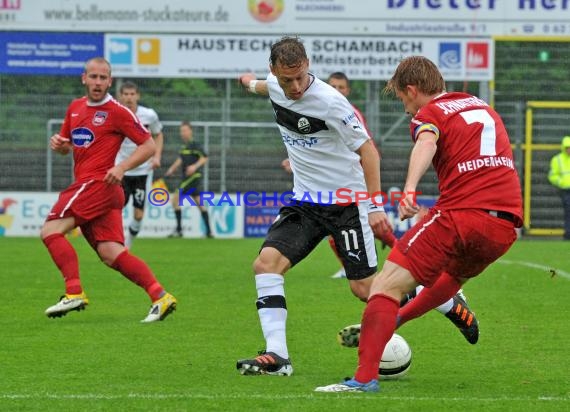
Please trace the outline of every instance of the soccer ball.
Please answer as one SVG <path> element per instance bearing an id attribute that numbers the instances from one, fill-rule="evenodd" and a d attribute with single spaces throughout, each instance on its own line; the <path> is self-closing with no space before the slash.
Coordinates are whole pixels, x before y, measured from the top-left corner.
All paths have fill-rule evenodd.
<path id="1" fill-rule="evenodd" d="M 396 379 L 405 375 L 411 367 L 412 353 L 410 346 L 402 336 L 394 333 L 392 337 L 388 342 L 382 355 L 379 370 L 380 379 Z"/>

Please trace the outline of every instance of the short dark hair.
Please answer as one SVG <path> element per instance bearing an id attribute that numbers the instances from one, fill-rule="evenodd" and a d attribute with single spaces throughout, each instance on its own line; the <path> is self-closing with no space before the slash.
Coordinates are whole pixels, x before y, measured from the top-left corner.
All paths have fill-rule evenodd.
<path id="1" fill-rule="evenodd" d="M 336 71 L 338 72 L 334 72 L 329 75 L 328 80 L 332 79 L 343 80 L 347 82 L 347 85 L 350 85 L 350 81 L 349 79 L 344 72 Z"/>
<path id="2" fill-rule="evenodd" d="M 279 64 L 286 67 L 297 67 L 309 60 L 308 59 L 307 54 L 303 44 L 299 37 L 293 37 L 285 36 L 271 46 L 270 62 L 273 67 Z"/>
<path id="3" fill-rule="evenodd" d="M 183 120 L 180 125 L 181 126 L 187 126 L 192 129 L 192 127 L 191 122 L 187 120 Z"/>

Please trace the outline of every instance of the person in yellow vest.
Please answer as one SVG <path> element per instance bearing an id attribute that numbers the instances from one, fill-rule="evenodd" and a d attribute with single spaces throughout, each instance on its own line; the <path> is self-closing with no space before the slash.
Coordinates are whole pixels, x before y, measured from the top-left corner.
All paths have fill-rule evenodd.
<path id="1" fill-rule="evenodd" d="M 559 189 L 564 211 L 564 234 L 563 236 L 565 240 L 570 240 L 570 136 L 565 136 L 562 141 L 561 146 L 561 152 L 552 158 L 550 164 L 550 169 L 548 177 L 549 180 L 552 185 Z"/>

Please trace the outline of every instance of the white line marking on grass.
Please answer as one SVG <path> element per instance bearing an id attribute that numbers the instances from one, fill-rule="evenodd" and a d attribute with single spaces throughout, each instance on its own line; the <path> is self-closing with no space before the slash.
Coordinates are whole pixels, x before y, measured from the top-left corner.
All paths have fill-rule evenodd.
<path id="1" fill-rule="evenodd" d="M 550 266 L 543 265 L 531 262 L 521 261 L 515 261 L 503 259 L 500 259 L 496 262 L 510 265 L 514 264 L 529 267 L 535 269 L 541 270 L 550 273 L 555 270 L 556 276 L 560 276 L 566 279 L 570 280 L 570 273 L 560 269 L 554 268 Z"/>
<path id="2" fill-rule="evenodd" d="M 383 400 L 412 401 L 436 401 L 467 402 L 471 401 L 492 403 L 509 401 L 516 402 L 542 401 L 547 402 L 570 402 L 570 396 L 559 397 L 555 396 L 519 397 L 438 397 L 416 396 L 387 396 L 381 393 L 376 396 L 366 396 L 366 394 L 303 394 L 278 395 L 262 394 L 219 394 L 215 395 L 186 393 L 178 394 L 143 393 L 115 394 L 90 393 L 82 394 L 62 394 L 48 393 L 26 394 L 7 394 L 0 394 L 0 399 L 19 400 L 68 400 L 72 399 L 89 400 L 115 400 L 144 399 L 155 400 L 174 399 L 189 400 L 193 399 L 220 400 L 243 399 L 284 400 L 318 400 L 333 396 L 337 399 L 377 400 L 379 397 Z"/>

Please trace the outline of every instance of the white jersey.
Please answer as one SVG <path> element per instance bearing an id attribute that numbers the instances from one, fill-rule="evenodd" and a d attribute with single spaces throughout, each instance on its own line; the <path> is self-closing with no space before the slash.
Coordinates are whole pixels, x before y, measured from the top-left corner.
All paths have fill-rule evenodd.
<path id="1" fill-rule="evenodd" d="M 140 121 L 151 133 L 154 136 L 162 131 L 163 127 L 156 112 L 153 109 L 139 105 L 135 114 Z M 117 164 L 128 158 L 133 153 L 137 146 L 137 145 L 126 136 L 121 146 L 116 158 L 115 164 Z M 152 172 L 152 158 L 135 168 L 130 170 L 125 173 L 126 176 L 134 176 L 147 175 Z"/>
<path id="2" fill-rule="evenodd" d="M 275 76 L 271 74 L 267 78 L 267 84 L 277 123 L 290 160 L 294 178 L 294 199 L 326 204 L 338 201 L 337 190 L 343 189 L 340 202 L 346 202 L 348 197 L 355 199 L 355 192 L 367 192 L 360 156 L 355 152 L 370 138 L 356 115 L 353 107 L 344 96 L 331 86 L 310 74 L 312 82 L 299 101 L 288 99 L 279 85 Z"/>

